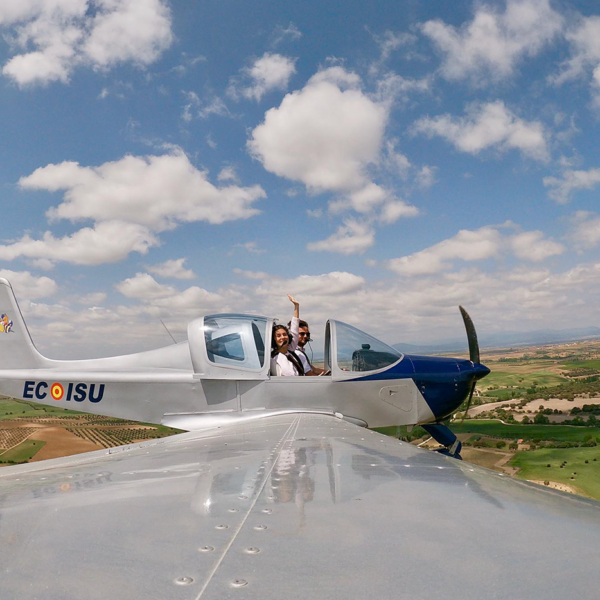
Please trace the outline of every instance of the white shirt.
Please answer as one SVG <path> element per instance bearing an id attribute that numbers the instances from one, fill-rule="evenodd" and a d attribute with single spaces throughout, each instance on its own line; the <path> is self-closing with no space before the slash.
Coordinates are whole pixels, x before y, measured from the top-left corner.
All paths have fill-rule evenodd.
<path id="1" fill-rule="evenodd" d="M 271 376 L 298 376 L 299 374 L 295 366 L 283 353 L 279 352 L 271 359 Z M 294 352 L 297 347 L 297 341 L 299 337 L 299 319 L 295 317 L 292 317 L 291 322 L 290 332 L 292 339 L 291 343 L 288 346 L 288 352 Z"/>
<path id="2" fill-rule="evenodd" d="M 302 364 L 304 369 L 304 373 L 306 374 L 311 371 L 312 371 L 312 366 L 309 361 L 304 351 L 304 350 L 299 347 L 294 351 L 298 357 Z"/>

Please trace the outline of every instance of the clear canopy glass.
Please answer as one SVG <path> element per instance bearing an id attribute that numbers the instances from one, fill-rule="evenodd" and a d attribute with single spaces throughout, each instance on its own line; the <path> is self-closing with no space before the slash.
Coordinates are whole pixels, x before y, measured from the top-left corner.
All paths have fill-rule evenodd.
<path id="1" fill-rule="evenodd" d="M 246 315 L 227 314 L 229 315 L 209 315 L 204 318 L 204 331 L 206 347 L 209 361 L 219 365 L 246 369 L 259 370 L 265 365 L 265 347 L 267 320 L 261 317 L 253 317 Z"/>
<path id="2" fill-rule="evenodd" d="M 347 324 L 336 321 L 337 364 L 340 369 L 344 371 L 361 372 L 377 370 L 391 365 L 402 358 L 402 354 L 392 347 L 361 331 Z"/>

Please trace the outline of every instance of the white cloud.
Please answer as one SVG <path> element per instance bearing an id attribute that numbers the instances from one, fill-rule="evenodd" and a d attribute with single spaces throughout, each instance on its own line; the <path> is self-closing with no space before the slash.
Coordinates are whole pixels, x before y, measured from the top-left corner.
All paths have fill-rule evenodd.
<path id="1" fill-rule="evenodd" d="M 376 95 L 380 102 L 391 105 L 395 103 L 405 104 L 414 92 L 421 93 L 426 93 L 431 91 L 432 83 L 433 80 L 431 76 L 427 76 L 421 79 L 408 79 L 394 73 L 388 73 L 386 76 L 381 78 L 377 83 L 377 91 Z"/>
<path id="2" fill-rule="evenodd" d="M 311 242 L 307 244 L 307 250 L 312 251 L 325 251 L 338 253 L 347 255 L 354 254 L 361 254 L 374 244 L 374 231 L 370 225 L 353 220 L 347 219 L 337 230 L 333 235 L 323 241 Z"/>
<path id="3" fill-rule="evenodd" d="M 592 75 L 591 84 L 596 103 L 600 103 L 600 16 L 591 16 L 582 18 L 567 31 L 566 38 L 571 44 L 571 57 L 562 63 L 560 73 L 549 78 L 551 82 L 560 85 L 575 78 Z"/>
<path id="4" fill-rule="evenodd" d="M 96 221 L 117 220 L 140 224 L 157 231 L 173 228 L 180 222 L 206 221 L 212 224 L 218 224 L 232 220 L 248 218 L 260 212 L 251 206 L 257 199 L 265 197 L 265 192 L 259 185 L 245 188 L 232 185 L 217 188 L 207 180 L 207 174 L 194 167 L 184 153 L 176 149 L 171 154 L 141 157 L 127 156 L 117 161 L 104 163 L 98 167 L 83 167 L 75 162 L 65 162 L 40 168 L 30 175 L 19 180 L 20 188 L 31 190 L 65 191 L 63 202 L 48 211 L 50 219 L 68 219 L 72 221 L 91 219 Z"/>
<path id="5" fill-rule="evenodd" d="M 347 272 L 332 272 L 316 276 L 308 275 L 303 275 L 295 278 L 285 279 L 270 276 L 262 277 L 262 282 L 256 289 L 256 295 L 275 296 L 289 290 L 289 293 L 302 297 L 313 296 L 335 296 L 349 294 L 359 290 L 365 283 L 364 278 Z"/>
<path id="6" fill-rule="evenodd" d="M 94 226 L 81 229 L 70 235 L 57 238 L 49 231 L 38 241 L 27 234 L 17 242 L 0 246 L 0 258 L 12 260 L 20 256 L 35 260 L 60 261 L 89 265 L 122 260 L 131 252 L 147 253 L 148 249 L 161 243 L 154 233 L 177 227 L 179 223 L 202 221 L 217 224 L 232 220 L 248 218 L 260 212 L 252 206 L 257 199 L 265 197 L 265 191 L 259 186 L 244 188 L 234 185 L 216 187 L 207 180 L 207 173 L 195 168 L 184 153 L 175 147 L 169 155 L 140 157 L 127 156 L 118 161 L 105 163 L 98 167 L 83 167 L 74 162 L 65 162 L 40 168 L 19 181 L 20 188 L 28 190 L 64 191 L 63 202 L 47 211 L 50 220 L 68 219 L 74 222 L 91 219 L 95 222 Z"/>
<path id="7" fill-rule="evenodd" d="M 79 65 L 106 69 L 123 62 L 130 62 L 142 66 L 153 62 L 170 46 L 172 39 L 170 11 L 163 0 L 55 0 L 43 2 L 39 0 L 4 1 L 0 7 L 0 27 L 13 28 L 9 38 L 17 53 L 5 63 L 1 72 L 21 86 L 36 84 L 46 84 L 57 81 L 67 83 L 73 71 Z"/>
<path id="8" fill-rule="evenodd" d="M 23 298 L 28 300 L 48 297 L 56 294 L 58 287 L 54 280 L 45 276 L 39 277 L 33 275 L 27 271 L 18 272 L 5 269 L 0 269 L 0 277 L 7 279 L 13 287 L 16 295 L 19 299 Z"/>
<path id="9" fill-rule="evenodd" d="M 443 137 L 461 151 L 476 155 L 484 149 L 493 147 L 501 152 L 516 149 L 534 159 L 544 161 L 548 159 L 546 133 L 542 124 L 537 121 L 527 122 L 519 118 L 507 108 L 501 100 L 484 104 L 472 104 L 468 107 L 466 117 L 453 117 L 447 114 L 433 118 L 427 117 L 418 120 L 413 127 L 414 132 L 424 134 L 429 137 L 438 136 Z"/>
<path id="10" fill-rule="evenodd" d="M 201 108 L 198 111 L 198 116 L 204 120 L 212 115 L 221 116 L 230 116 L 231 113 L 221 98 L 217 96 L 215 96 Z"/>
<path id="11" fill-rule="evenodd" d="M 217 96 L 213 96 L 208 100 L 203 103 L 197 93 L 190 91 L 182 91 L 187 102 L 184 106 L 181 116 L 183 120 L 189 123 L 195 118 L 206 119 L 212 115 L 221 116 L 230 116 L 229 110 L 221 98 Z"/>
<path id="12" fill-rule="evenodd" d="M 327 190 L 353 191 L 369 183 L 366 167 L 378 161 L 388 114 L 385 107 L 372 100 L 357 88 L 360 80 L 356 74 L 350 73 L 339 67 L 332 67 L 316 74 L 303 89 L 286 95 L 280 106 L 267 111 L 264 122 L 254 129 L 247 145 L 251 153 L 269 172 L 304 184 L 312 191 L 318 192 Z"/>
<path id="13" fill-rule="evenodd" d="M 228 89 L 228 95 L 237 100 L 240 95 L 245 98 L 260 101 L 265 94 L 274 90 L 284 90 L 288 87 L 290 78 L 296 71 L 294 59 L 279 54 L 266 52 L 262 57 L 255 60 L 251 67 L 242 70 L 242 79 L 251 81 L 250 85 L 244 87 L 237 78 L 233 78 Z"/>
<path id="14" fill-rule="evenodd" d="M 600 243 L 600 216 L 595 213 L 587 211 L 577 211 L 572 219 L 572 226 L 570 231 L 568 237 L 574 247 L 580 251 L 597 247 Z"/>
<path id="15" fill-rule="evenodd" d="M 455 236 L 416 253 L 387 261 L 388 267 L 400 275 L 430 275 L 450 268 L 452 260 L 457 259 L 468 261 L 482 260 L 495 256 L 499 253 L 501 242 L 501 235 L 496 229 L 489 227 L 483 227 L 474 231 L 462 230 Z"/>
<path id="16" fill-rule="evenodd" d="M 399 218 L 416 217 L 419 213 L 417 207 L 408 204 L 402 200 L 397 199 L 388 202 L 383 206 L 378 218 L 380 222 L 387 224 L 391 224 L 396 222 Z"/>
<path id="17" fill-rule="evenodd" d="M 552 240 L 544 239 L 544 234 L 540 231 L 530 231 L 514 235 L 509 239 L 509 243 L 515 256 L 521 259 L 536 262 L 540 262 L 551 256 L 562 254 L 566 248 L 563 245 Z"/>
<path id="18" fill-rule="evenodd" d="M 520 61 L 527 56 L 535 56 L 556 37 L 563 27 L 563 19 L 550 5 L 549 0 L 508 0 L 504 13 L 499 12 L 494 5 L 478 5 L 473 20 L 458 29 L 439 20 L 428 21 L 422 25 L 422 32 L 433 41 L 443 55 L 441 71 L 446 78 L 452 80 L 471 78 L 474 83 L 480 84 L 488 79 L 496 81 L 511 75 Z"/>
<path id="19" fill-rule="evenodd" d="M 195 273 L 192 270 L 184 268 L 185 258 L 178 258 L 180 259 L 168 260 L 160 264 L 150 265 L 146 267 L 148 271 L 162 277 L 179 279 L 183 280 L 188 279 L 192 279 L 196 277 Z"/>
<path id="20" fill-rule="evenodd" d="M 190 318 L 206 312 L 218 311 L 223 312 L 228 312 L 227 300 L 222 295 L 210 292 L 197 286 L 192 286 L 182 291 L 170 286 L 160 284 L 150 275 L 146 273 L 137 273 L 134 277 L 126 279 L 115 286 L 118 291 L 130 299 L 139 299 L 145 304 L 158 309 L 164 308 L 175 314 Z"/>
<path id="21" fill-rule="evenodd" d="M 372 65 L 370 69 L 372 73 L 376 73 L 384 62 L 388 60 L 392 53 L 402 47 L 412 45 L 417 41 L 417 37 L 413 34 L 405 32 L 396 33 L 390 30 L 386 30 L 381 36 L 373 36 L 380 50 L 380 57 L 378 61 Z"/>
<path id="22" fill-rule="evenodd" d="M 416 276 L 431 275 L 450 270 L 455 259 L 469 262 L 499 257 L 503 252 L 510 252 L 519 259 L 535 262 L 539 262 L 553 255 L 561 254 L 565 250 L 564 246 L 550 239 L 545 239 L 543 232 L 539 231 L 522 232 L 510 235 L 503 236 L 498 227 L 485 226 L 477 230 L 462 230 L 455 236 L 413 254 L 387 261 L 388 268 L 402 276 Z M 514 226 L 508 222 L 506 226 Z"/>
<path id="23" fill-rule="evenodd" d="M 5 245 L 0 245 L 0 260 L 12 260 L 21 257 L 51 261 L 61 261 L 81 265 L 95 265 L 120 261 L 126 258 L 130 252 L 137 252 L 145 255 L 150 247 L 158 245 L 158 240 L 145 226 L 116 220 L 109 220 L 97 224 L 93 227 L 83 228 L 70 235 L 57 238 L 49 231 L 45 233 L 41 239 L 33 239 L 28 235 L 23 236 L 19 241 Z"/>
<path id="24" fill-rule="evenodd" d="M 155 61 L 170 45 L 173 38 L 171 30 L 170 10 L 167 5 L 159 0 L 95 0 L 98 9 L 91 23 L 91 31 L 84 44 L 83 51 L 87 58 L 96 66 L 105 68 L 121 62 L 131 62 L 146 65 Z"/>
<path id="25" fill-rule="evenodd" d="M 107 294 L 103 292 L 95 292 L 76 297 L 76 302 L 83 305 L 86 305 L 95 307 L 99 305 L 104 303 L 107 297 Z"/>
<path id="26" fill-rule="evenodd" d="M 250 241 L 245 243 L 238 243 L 233 246 L 233 248 L 229 254 L 233 254 L 235 250 L 242 250 L 249 253 L 254 254 L 262 254 L 266 252 L 266 250 L 259 247 L 256 241 Z"/>
<path id="27" fill-rule="evenodd" d="M 373 183 L 369 183 L 364 187 L 350 193 L 346 199 L 341 200 L 330 203 L 330 210 L 335 213 L 349 207 L 360 213 L 369 213 L 376 207 L 380 205 L 390 198 L 390 193 L 386 190 L 378 185 Z"/>
<path id="28" fill-rule="evenodd" d="M 234 167 L 232 166 L 225 166 L 219 173 L 217 177 L 218 181 L 231 181 L 238 182 L 239 180 Z"/>
<path id="29" fill-rule="evenodd" d="M 585 170 L 565 170 L 562 174 L 562 178 L 550 177 L 546 177 L 542 180 L 545 186 L 551 188 L 548 195 L 559 204 L 566 204 L 570 199 L 573 193 L 579 190 L 592 190 L 596 185 L 600 183 L 600 168 Z"/>
<path id="30" fill-rule="evenodd" d="M 436 173 L 438 169 L 437 167 L 433 166 L 424 165 L 418 172 L 415 177 L 415 181 L 418 187 L 422 189 L 428 189 L 436 183 Z"/>
<path id="31" fill-rule="evenodd" d="M 272 43 L 273 46 L 277 46 L 282 42 L 287 39 L 291 41 L 297 41 L 302 37 L 302 33 L 297 27 L 294 23 L 290 22 L 288 26 L 284 28 L 280 25 L 277 26 L 274 33 L 274 39 Z"/>
<path id="32" fill-rule="evenodd" d="M 152 276 L 146 273 L 137 273 L 134 277 L 125 279 L 125 280 L 115 285 L 116 289 L 125 296 L 129 298 L 141 299 L 145 301 L 149 301 L 165 297 L 174 295 L 176 291 L 173 287 L 158 283 Z"/>
<path id="33" fill-rule="evenodd" d="M 398 174 L 403 180 L 407 179 L 412 166 L 408 158 L 403 154 L 395 149 L 398 143 L 398 139 L 391 139 L 386 141 L 384 158 L 385 164 L 389 171 L 393 174 Z"/>

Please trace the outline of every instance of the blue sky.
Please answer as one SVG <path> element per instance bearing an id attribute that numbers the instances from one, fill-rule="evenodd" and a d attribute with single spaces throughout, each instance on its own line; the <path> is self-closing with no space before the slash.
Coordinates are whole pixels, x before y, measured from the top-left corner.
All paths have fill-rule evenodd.
<path id="1" fill-rule="evenodd" d="M 536 0 L 485 3 L 399 2 L 191 2 L 159 0 L 5 0 L 0 6 L 0 172 L 1 196 L 0 275 L 12 281 L 36 344 L 51 356 L 89 356 L 156 347 L 169 341 L 160 320 L 181 340 L 189 320 L 208 312 L 256 312 L 288 320 L 287 291 L 297 296 L 318 340 L 326 318 L 340 318 L 389 342 L 429 342 L 461 333 L 457 304 L 466 305 L 480 332 L 598 325 L 600 218 L 598 214 L 600 83 L 600 9 L 592 2 L 561 3 Z"/>

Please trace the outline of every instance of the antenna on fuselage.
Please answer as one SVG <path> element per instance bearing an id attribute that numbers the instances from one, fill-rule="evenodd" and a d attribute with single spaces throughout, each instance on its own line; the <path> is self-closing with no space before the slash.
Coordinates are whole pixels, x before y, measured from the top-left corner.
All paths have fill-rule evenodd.
<path id="1" fill-rule="evenodd" d="M 173 341 L 173 343 L 177 344 L 177 342 L 174 337 L 168 329 L 164 322 L 163 323 L 162 319 L 159 319 L 159 320 Z"/>

